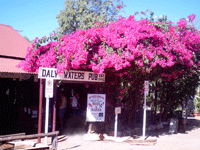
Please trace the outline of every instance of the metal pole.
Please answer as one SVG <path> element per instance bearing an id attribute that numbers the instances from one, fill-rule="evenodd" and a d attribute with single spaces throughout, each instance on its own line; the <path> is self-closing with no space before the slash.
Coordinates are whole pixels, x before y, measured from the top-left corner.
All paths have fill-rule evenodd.
<path id="1" fill-rule="evenodd" d="M 43 91 L 43 79 L 40 79 L 40 83 L 39 98 L 39 106 L 38 121 L 38 134 L 42 133 L 41 132 L 42 124 L 42 105 Z M 38 143 L 41 143 L 41 137 L 38 138 Z"/>
<path id="2" fill-rule="evenodd" d="M 144 106 L 143 119 L 143 140 L 145 140 L 145 136 L 146 126 L 146 90 L 144 93 Z"/>
<path id="3" fill-rule="evenodd" d="M 114 137 L 117 137 L 117 128 L 118 118 L 118 114 L 115 114 L 115 126 L 114 133 Z"/>
<path id="4" fill-rule="evenodd" d="M 50 97 L 46 98 L 46 109 L 45 122 L 45 133 L 48 133 L 48 129 L 49 115 L 49 98 Z M 48 136 L 45 136 L 45 146 L 48 146 Z"/>

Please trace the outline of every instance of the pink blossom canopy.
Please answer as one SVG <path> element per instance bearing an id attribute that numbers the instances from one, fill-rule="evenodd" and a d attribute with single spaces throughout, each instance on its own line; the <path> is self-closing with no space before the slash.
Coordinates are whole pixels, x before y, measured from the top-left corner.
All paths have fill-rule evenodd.
<path id="1" fill-rule="evenodd" d="M 181 19 L 177 22 L 177 26 L 169 24 L 168 30 L 164 30 L 158 26 L 163 24 L 158 22 L 149 21 L 145 19 L 138 21 L 134 19 L 134 16 L 131 16 L 127 19 L 121 17 L 118 21 L 111 23 L 107 26 L 102 23 L 96 23 L 96 26 L 90 29 L 84 30 L 78 30 L 72 34 L 63 36 L 59 42 L 50 42 L 47 44 L 36 47 L 35 44 L 39 39 L 36 38 L 32 47 L 27 49 L 27 54 L 25 60 L 21 62 L 18 66 L 24 70 L 31 72 L 37 72 L 39 67 L 49 67 L 58 68 L 58 72 L 62 72 L 67 69 L 90 70 L 94 71 L 96 73 L 102 73 L 107 70 L 118 71 L 123 71 L 125 74 L 128 68 L 138 69 L 144 72 L 150 73 L 154 68 L 159 67 L 164 68 L 162 69 L 171 68 L 177 64 L 191 68 L 196 67 L 198 69 L 200 62 L 194 60 L 194 53 L 200 53 L 200 32 L 192 27 L 188 26 L 186 20 Z M 189 16 L 190 20 L 193 21 L 194 16 Z M 162 76 L 166 76 L 166 74 L 162 74 Z M 174 74 L 170 76 L 177 76 Z"/>

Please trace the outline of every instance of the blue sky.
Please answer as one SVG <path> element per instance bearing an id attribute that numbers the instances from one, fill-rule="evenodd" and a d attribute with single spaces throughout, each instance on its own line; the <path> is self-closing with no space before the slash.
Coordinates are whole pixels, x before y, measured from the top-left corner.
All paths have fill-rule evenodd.
<path id="1" fill-rule="evenodd" d="M 23 36 L 27 36 L 31 40 L 35 39 L 36 36 L 40 38 L 46 35 L 47 36 L 56 28 L 58 28 L 58 25 L 56 17 L 60 11 L 64 9 L 64 0 L 4 0 L 0 2 L 0 24 L 10 25 L 15 29 L 22 32 L 18 32 Z M 191 14 L 196 14 L 197 18 L 194 22 L 199 28 L 200 17 L 200 13 L 199 9 L 200 5 L 200 0 L 123 0 L 124 4 L 126 4 L 125 10 L 119 14 L 125 17 L 133 14 L 134 12 L 138 11 L 140 12 L 149 9 L 154 12 L 155 16 L 166 15 L 168 19 L 174 21 L 172 22 L 177 22 L 181 18 L 185 18 Z"/>

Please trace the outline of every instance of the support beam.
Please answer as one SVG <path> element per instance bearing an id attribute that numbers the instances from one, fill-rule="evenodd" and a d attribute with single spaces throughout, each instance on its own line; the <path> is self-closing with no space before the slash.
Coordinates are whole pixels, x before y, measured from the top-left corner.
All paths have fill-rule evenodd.
<path id="1" fill-rule="evenodd" d="M 40 79 L 40 85 L 39 90 L 40 88 L 39 93 L 39 107 L 38 122 L 38 134 L 42 133 L 41 132 L 42 126 L 42 106 L 43 92 L 43 79 Z M 38 137 L 38 143 L 41 143 L 41 137 Z"/>
<path id="2" fill-rule="evenodd" d="M 45 134 L 49 133 L 48 132 L 49 118 L 49 98 L 50 97 L 46 98 L 46 102 L 45 113 Z M 48 136 L 45 136 L 45 146 L 48 146 Z"/>
<path id="3" fill-rule="evenodd" d="M 54 98 L 53 111 L 53 119 L 52 126 L 53 124 L 52 131 L 53 132 L 55 132 L 56 128 L 56 110 L 57 96 L 57 81 L 55 81 L 54 88 Z"/>

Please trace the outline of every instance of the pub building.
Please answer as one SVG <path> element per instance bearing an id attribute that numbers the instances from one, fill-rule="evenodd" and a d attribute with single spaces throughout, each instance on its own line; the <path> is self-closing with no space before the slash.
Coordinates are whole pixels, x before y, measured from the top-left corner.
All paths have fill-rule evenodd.
<path id="1" fill-rule="evenodd" d="M 54 97 L 50 99 L 49 114 L 49 132 L 54 130 L 59 130 L 59 122 L 57 110 L 56 109 L 56 114 L 54 109 L 55 103 L 54 103 L 60 90 L 63 92 L 67 99 L 67 112 L 65 118 L 67 123 L 72 117 L 70 116 L 71 112 L 69 105 L 70 99 L 75 92 L 78 92 L 80 97 L 79 101 L 81 105 L 80 110 L 80 114 L 83 120 L 81 121 L 85 122 L 87 102 L 87 93 L 100 93 L 99 89 L 103 83 L 102 81 L 105 80 L 105 74 L 99 75 L 92 73 L 94 72 L 71 71 L 65 72 L 61 77 L 55 70 L 51 70 L 50 72 L 43 70 L 42 74 L 42 78 L 37 73 L 33 73 L 27 72 L 21 69 L 16 67 L 20 62 L 25 59 L 26 52 L 28 47 L 31 47 L 31 44 L 23 37 L 12 27 L 8 25 L 0 24 L 0 91 L 0 135 L 11 134 L 23 132 L 29 134 L 44 133 L 45 115 L 45 77 L 49 77 L 56 78 L 54 86 Z M 106 92 L 105 88 L 103 92 Z M 41 112 L 39 111 L 41 106 Z M 83 80 L 87 79 L 87 81 Z"/>
<path id="2" fill-rule="evenodd" d="M 71 70 L 67 70 L 63 73 L 61 74 L 57 74 L 57 72 L 56 68 L 42 68 L 42 66 L 39 70 L 38 77 L 43 84 L 42 84 L 40 88 L 44 89 L 44 80 L 51 78 L 54 80 L 54 86 L 53 97 L 50 101 L 49 112 L 49 126 L 52 127 L 52 131 L 58 130 L 62 131 L 66 129 L 60 130 L 60 124 L 58 116 L 56 116 L 56 127 L 55 129 L 55 125 L 51 124 L 53 123 L 55 119 L 53 116 L 55 112 L 54 109 L 54 102 L 58 100 L 58 96 L 60 92 L 64 94 L 64 95 L 67 99 L 67 111 L 64 118 L 66 124 L 65 128 L 71 129 L 75 129 L 76 132 L 76 128 L 81 127 L 81 128 L 85 127 L 85 132 L 87 131 L 87 127 L 85 124 L 86 119 L 87 101 L 87 95 L 93 93 L 100 93 L 98 89 L 105 81 L 105 74 L 96 74 L 92 72 L 85 71 Z M 76 116 L 72 115 L 73 110 L 70 106 L 70 99 L 77 93 L 79 93 L 78 103 L 80 104 L 80 107 Z M 43 117 L 43 125 L 44 123 L 44 118 L 46 117 Z M 42 93 L 46 91 L 42 90 Z M 69 131 L 65 131 L 65 133 L 67 132 Z"/>
<path id="3" fill-rule="evenodd" d="M 13 28 L 11 26 L 0 24 L 0 83 L 0 135 L 9 134 L 20 132 L 29 132 L 30 128 L 27 127 L 32 125 L 30 120 L 34 120 L 36 116 L 32 116 L 33 110 L 36 115 L 36 113 L 38 102 L 38 80 L 36 74 L 26 72 L 16 67 L 22 59 L 24 60 L 26 53 L 27 48 L 32 45 Z M 32 132 L 37 131 L 36 129 Z"/>

